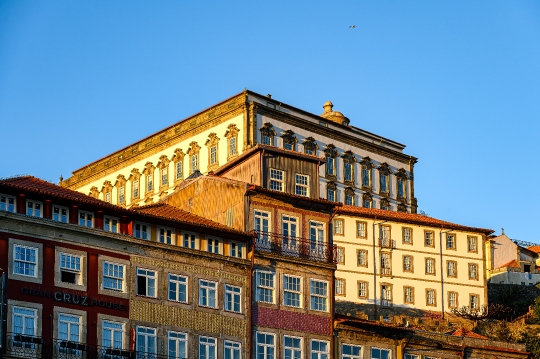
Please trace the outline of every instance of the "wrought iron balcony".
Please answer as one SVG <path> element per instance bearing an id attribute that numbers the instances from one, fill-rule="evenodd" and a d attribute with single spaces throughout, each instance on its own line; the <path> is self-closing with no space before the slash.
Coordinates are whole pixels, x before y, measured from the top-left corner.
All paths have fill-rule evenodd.
<path id="1" fill-rule="evenodd" d="M 379 246 L 382 248 L 395 249 L 396 247 L 396 241 L 388 238 L 379 238 Z"/>
<path id="2" fill-rule="evenodd" d="M 262 252 L 271 252 L 291 257 L 295 257 L 307 259 L 315 261 L 330 263 L 337 263 L 337 248 L 335 245 L 331 245 L 304 238 L 294 237 L 268 232 L 255 231 L 255 240 L 254 242 L 255 250 Z"/>
<path id="3" fill-rule="evenodd" d="M 160 354 L 137 351 L 132 351 L 88 344 L 58 339 L 47 339 L 40 337 L 9 333 L 6 335 L 5 358 L 28 358 L 51 359 L 173 359 L 181 359 L 168 356 L 167 354 Z"/>
<path id="4" fill-rule="evenodd" d="M 380 270 L 380 274 L 383 275 L 391 275 L 391 268 L 381 267 Z"/>
<path id="5" fill-rule="evenodd" d="M 381 299 L 381 307 L 391 308 L 393 305 L 392 301 L 388 299 Z"/>

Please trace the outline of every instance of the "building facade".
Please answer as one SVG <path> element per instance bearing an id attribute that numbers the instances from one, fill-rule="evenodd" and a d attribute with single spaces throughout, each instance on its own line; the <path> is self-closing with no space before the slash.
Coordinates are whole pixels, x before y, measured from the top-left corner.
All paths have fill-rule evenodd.
<path id="1" fill-rule="evenodd" d="M 418 159 L 403 153 L 404 145 L 350 125 L 349 119 L 339 112 L 334 111 L 330 102 L 325 103 L 322 115 L 316 115 L 250 91 L 245 91 L 131 145 L 74 171 L 71 177 L 61 182 L 62 186 L 82 192 L 105 201 L 127 207 L 153 203 L 171 193 L 179 183 L 196 171 L 206 174 L 234 159 L 257 144 L 261 144 L 323 157 L 326 163 L 320 170 L 319 184 L 321 197 L 351 205 L 416 213 L 417 201 L 414 192 L 414 165 Z"/>

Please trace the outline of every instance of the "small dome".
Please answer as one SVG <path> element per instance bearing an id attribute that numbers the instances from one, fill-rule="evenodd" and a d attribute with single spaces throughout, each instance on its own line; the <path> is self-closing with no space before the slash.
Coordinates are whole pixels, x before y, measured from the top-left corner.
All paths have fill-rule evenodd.
<path id="1" fill-rule="evenodd" d="M 328 101 L 324 103 L 323 107 L 324 111 L 320 116 L 324 118 L 343 125 L 348 126 L 350 122 L 351 121 L 340 112 L 336 111 L 333 111 L 333 103 L 330 101 Z"/>

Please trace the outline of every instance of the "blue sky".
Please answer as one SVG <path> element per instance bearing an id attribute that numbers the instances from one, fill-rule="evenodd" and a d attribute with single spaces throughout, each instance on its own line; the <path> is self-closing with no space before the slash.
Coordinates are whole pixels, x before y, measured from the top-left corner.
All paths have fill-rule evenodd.
<path id="1" fill-rule="evenodd" d="M 416 168 L 416 195 L 421 209 L 434 217 L 462 224 L 504 230 L 511 238 L 540 242 L 535 226 L 539 218 L 540 169 L 535 160 L 540 151 L 540 1 L 296 1 L 292 2 L 220 1 L 91 1 L 0 1 L 0 132 L 2 140 L 0 177 L 27 173 L 53 182 L 84 165 L 201 110 L 247 88 L 314 113 L 322 113 L 322 104 L 329 99 L 354 125 L 407 145 L 406 153 L 420 158 Z"/>

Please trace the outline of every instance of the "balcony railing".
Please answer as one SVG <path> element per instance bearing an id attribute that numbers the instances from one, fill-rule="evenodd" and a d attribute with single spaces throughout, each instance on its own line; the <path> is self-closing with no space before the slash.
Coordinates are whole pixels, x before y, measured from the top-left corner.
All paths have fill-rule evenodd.
<path id="1" fill-rule="evenodd" d="M 6 335 L 5 358 L 28 358 L 51 359 L 174 359 L 182 359 L 164 354 L 157 354 L 148 352 L 134 351 L 113 348 L 87 344 L 59 339 L 47 339 L 40 337 L 9 333 Z"/>
<path id="2" fill-rule="evenodd" d="M 391 275 L 391 268 L 381 267 L 380 270 L 380 274 L 383 275 Z"/>
<path id="3" fill-rule="evenodd" d="M 388 238 L 379 238 L 379 246 L 382 248 L 396 249 L 396 241 Z"/>
<path id="4" fill-rule="evenodd" d="M 393 305 L 392 301 L 388 299 L 381 299 L 381 307 L 384 307 L 391 308 Z"/>
<path id="5" fill-rule="evenodd" d="M 266 232 L 255 231 L 255 241 L 254 243 L 256 251 L 276 253 L 291 257 L 295 257 L 307 259 L 315 261 L 330 263 L 337 263 L 337 248 L 336 246 L 325 243 L 318 242 L 314 240 L 303 238 L 286 236 L 281 234 Z"/>

